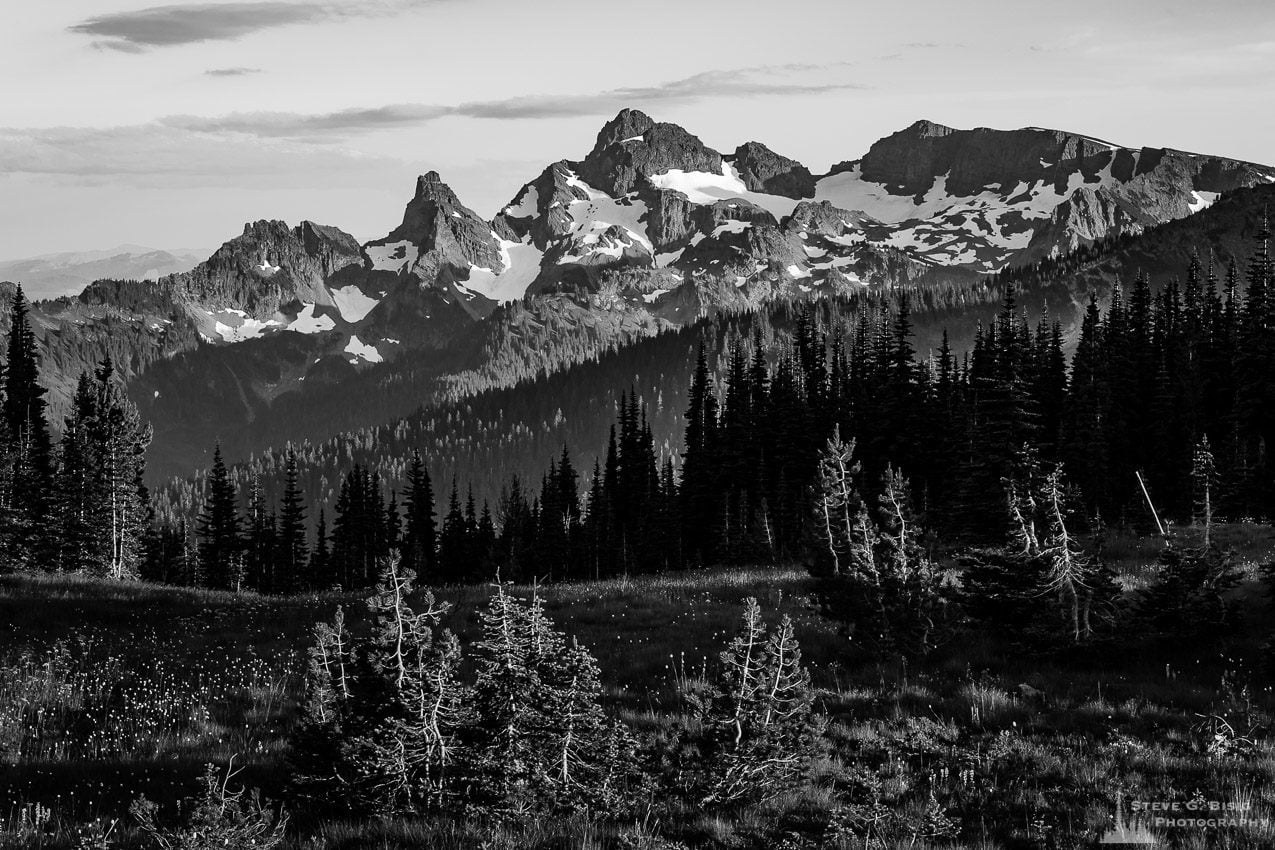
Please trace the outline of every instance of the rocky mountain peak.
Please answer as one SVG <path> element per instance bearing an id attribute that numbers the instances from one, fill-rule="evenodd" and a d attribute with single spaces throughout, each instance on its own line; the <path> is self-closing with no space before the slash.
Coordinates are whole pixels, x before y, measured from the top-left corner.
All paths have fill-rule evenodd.
<path id="1" fill-rule="evenodd" d="M 406 240 L 427 250 L 433 247 L 439 234 L 439 228 L 455 227 L 452 223 L 445 220 L 449 218 L 463 220 L 470 223 L 483 221 L 473 211 L 463 205 L 453 190 L 444 182 L 436 171 L 430 171 L 417 178 L 415 193 L 405 208 L 402 223 L 386 237 L 387 241 Z"/>
<path id="2" fill-rule="evenodd" d="M 1090 137 L 1037 127 L 1008 130 L 981 128 L 958 130 L 922 120 L 875 143 L 859 162 L 863 178 L 886 185 L 893 193 L 918 195 L 928 191 L 937 178 L 946 178 L 944 189 L 947 194 L 966 196 L 977 194 L 989 185 L 1010 188 L 1021 182 L 1029 184 L 1038 180 L 1060 180 L 1065 187 L 1067 173 L 1081 170 L 1092 176 L 1110 162 L 1120 148 Z M 850 162 L 833 170 L 845 170 L 854 165 Z"/>
<path id="3" fill-rule="evenodd" d="M 760 142 L 752 141 L 738 147 L 731 158 L 740 178 L 749 190 L 800 199 L 814 196 L 816 179 L 806 167 L 799 162 L 776 153 Z"/>
<path id="4" fill-rule="evenodd" d="M 616 117 L 607 122 L 599 132 L 591 155 L 595 155 L 614 144 L 643 135 L 656 124 L 648 115 L 639 110 L 626 108 L 620 111 Z"/>
<path id="5" fill-rule="evenodd" d="M 321 225 L 304 219 L 295 230 L 295 234 L 301 241 L 307 254 L 317 256 L 321 254 L 359 256 L 361 249 L 356 239 L 351 235 L 333 226 Z"/>
<path id="6" fill-rule="evenodd" d="M 434 282 L 445 268 L 464 277 L 471 265 L 489 269 L 499 269 L 504 264 L 491 226 L 464 204 L 435 170 L 417 178 L 415 193 L 405 207 L 402 222 L 384 238 L 367 243 L 365 250 L 372 259 L 374 269 L 410 273 L 423 280 Z M 406 245 L 414 249 L 407 252 Z"/>
<path id="7" fill-rule="evenodd" d="M 354 237 L 337 228 L 306 221 L 294 228 L 280 220 L 260 220 L 245 224 L 242 234 L 227 242 L 193 270 L 163 279 L 185 301 L 203 310 L 237 309 L 257 318 L 271 317 L 292 300 L 326 303 L 327 299 L 324 281 L 343 268 L 362 263 L 362 252 Z"/>
<path id="8" fill-rule="evenodd" d="M 417 178 L 414 200 L 429 199 L 442 203 L 459 204 L 458 198 L 448 185 L 442 180 L 441 176 L 437 171 L 431 170 Z"/>
<path id="9" fill-rule="evenodd" d="M 953 128 L 925 119 L 920 119 L 901 132 L 920 138 L 939 138 L 950 135 L 957 131 Z"/>
<path id="10" fill-rule="evenodd" d="M 264 240 L 275 239 L 286 239 L 292 230 L 286 222 L 279 220 L 269 220 L 263 219 L 252 222 L 245 222 L 240 239 Z"/>
<path id="11" fill-rule="evenodd" d="M 623 196 L 638 187 L 639 178 L 675 170 L 720 173 L 722 166 L 721 154 L 705 145 L 700 139 L 676 124 L 655 122 L 648 116 L 638 110 L 624 110 L 603 127 L 593 150 L 578 167 L 579 174 L 587 183 L 613 196 Z"/>

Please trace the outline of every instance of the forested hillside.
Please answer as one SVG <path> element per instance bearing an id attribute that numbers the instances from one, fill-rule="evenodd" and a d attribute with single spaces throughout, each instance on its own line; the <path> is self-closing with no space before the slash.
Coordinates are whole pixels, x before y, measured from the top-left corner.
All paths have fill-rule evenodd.
<path id="1" fill-rule="evenodd" d="M 861 311 L 876 312 L 898 298 L 888 292 L 869 292 L 827 302 L 782 302 L 761 310 L 717 314 L 680 329 L 671 329 L 654 338 L 612 348 L 570 369 L 536 377 L 534 348 L 526 348 L 526 376 L 511 388 L 479 392 L 459 402 L 430 405 L 392 424 L 348 433 L 322 442 L 294 444 L 303 492 L 313 504 L 330 506 L 345 470 L 355 463 L 379 475 L 386 488 L 402 491 L 407 460 L 415 449 L 428 459 L 433 477 L 444 487 L 456 476 L 463 490 L 472 486 L 476 499 L 495 503 L 510 474 L 534 483 L 563 446 L 586 468 L 605 453 L 608 426 L 615 419 L 621 394 L 634 393 L 644 403 L 659 457 L 680 465 L 682 429 L 696 347 L 704 344 L 715 374 L 725 375 L 731 339 L 739 337 L 751 342 L 758 331 L 768 351 L 777 352 L 790 341 L 797 316 L 809 309 L 848 330 Z M 978 325 L 993 316 L 1004 293 L 1000 285 L 976 282 L 922 289 L 909 298 L 917 332 L 916 346 L 924 353 L 938 349 L 944 329 L 966 349 Z M 231 478 L 241 490 L 256 478 L 271 499 L 281 494 L 285 448 L 231 468 Z M 194 517 L 204 476 L 174 481 L 157 491 L 157 507 L 161 515 Z M 1035 314 L 1047 303 L 1056 315 L 1069 296 L 1063 287 L 1027 294 L 1022 304 Z M 410 397 L 408 378 L 398 385 Z"/>

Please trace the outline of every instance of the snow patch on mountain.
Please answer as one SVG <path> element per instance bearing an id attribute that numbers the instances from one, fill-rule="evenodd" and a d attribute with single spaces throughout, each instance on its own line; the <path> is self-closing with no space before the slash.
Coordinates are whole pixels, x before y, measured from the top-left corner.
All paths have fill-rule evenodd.
<path id="1" fill-rule="evenodd" d="M 726 233 L 741 233 L 753 226 L 752 223 L 745 221 L 731 220 L 718 225 L 711 234 L 714 239 Z M 700 240 L 694 240 L 692 244 L 694 244 Z"/>
<path id="2" fill-rule="evenodd" d="M 1196 213 L 1210 206 L 1216 201 L 1220 194 L 1216 192 L 1212 192 L 1192 191 L 1192 201 L 1188 203 L 1188 207 L 1192 213 Z"/>
<path id="3" fill-rule="evenodd" d="M 260 321 L 250 317 L 242 310 L 229 309 L 207 314 L 213 322 L 214 331 L 224 342 L 231 343 L 238 342 L 259 337 L 282 326 L 281 322 L 274 320 Z"/>
<path id="4" fill-rule="evenodd" d="M 469 278 L 462 283 L 464 289 L 484 296 L 499 303 L 520 300 L 540 272 L 543 253 L 532 244 L 501 239 L 499 245 L 504 265 L 503 270 L 499 272 L 471 265 Z"/>
<path id="5" fill-rule="evenodd" d="M 350 363 L 356 363 L 359 358 L 369 363 L 379 363 L 384 361 L 376 346 L 362 343 L 357 335 L 352 335 L 343 351 L 354 356 Z"/>
<path id="6" fill-rule="evenodd" d="M 723 160 L 721 174 L 674 169 L 648 178 L 655 187 L 679 192 L 684 195 L 693 203 L 702 205 L 715 203 L 722 200 L 743 199 L 768 211 L 778 219 L 791 215 L 799 201 L 791 198 L 752 191 L 747 188 L 733 165 Z"/>
<path id="7" fill-rule="evenodd" d="M 504 209 L 505 214 L 514 218 L 525 218 L 534 216 L 538 213 L 539 193 L 534 185 L 528 185 L 522 195 L 512 204 Z"/>
<path id="8" fill-rule="evenodd" d="M 647 205 L 631 195 L 616 199 L 584 182 L 572 171 L 567 176 L 567 185 L 584 191 L 588 196 L 588 200 L 578 199 L 571 202 L 567 210 L 573 222 L 572 234 L 586 244 L 596 243 L 600 234 L 614 225 L 628 231 L 649 253 L 654 251 L 643 220 L 647 214 Z"/>
<path id="9" fill-rule="evenodd" d="M 368 245 L 363 249 L 371 261 L 373 270 L 387 271 L 397 273 L 409 266 L 417 260 L 420 249 L 409 241 L 404 240 L 382 245 Z"/>
<path id="10" fill-rule="evenodd" d="M 306 303 L 303 308 L 298 314 L 296 319 L 287 326 L 288 330 L 304 334 L 320 333 L 334 329 L 336 323 L 330 315 L 315 316 L 316 307 L 315 303 Z"/>
<path id="11" fill-rule="evenodd" d="M 354 323 L 362 320 L 379 304 L 379 300 L 367 296 L 358 286 L 350 285 L 337 289 L 331 290 L 333 299 L 342 318 L 347 322 Z"/>
<path id="12" fill-rule="evenodd" d="M 1006 192 L 991 184 L 976 194 L 952 195 L 947 188 L 949 174 L 937 176 L 923 195 L 892 194 L 886 186 L 864 179 L 859 165 L 824 178 L 817 183 L 815 199 L 845 209 L 860 212 L 886 229 L 876 232 L 874 240 L 938 264 L 976 267 L 986 271 L 999 270 L 1013 253 L 1029 247 L 1037 224 L 1051 217 L 1058 206 L 1082 188 L 1097 189 L 1115 184 L 1110 161 L 1100 172 L 1087 176 L 1079 171 L 1071 173 L 1062 189 L 1047 180 L 1020 181 Z"/>

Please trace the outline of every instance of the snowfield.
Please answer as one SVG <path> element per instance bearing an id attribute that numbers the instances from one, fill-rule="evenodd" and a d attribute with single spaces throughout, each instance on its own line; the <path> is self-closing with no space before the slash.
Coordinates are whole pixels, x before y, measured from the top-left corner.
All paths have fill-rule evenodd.
<path id="1" fill-rule="evenodd" d="M 732 164 L 723 161 L 722 172 L 718 174 L 707 172 L 688 172 L 676 169 L 648 177 L 652 184 L 659 188 L 677 191 L 685 195 L 693 204 L 712 204 L 722 200 L 743 199 L 770 212 L 777 220 L 790 215 L 800 201 L 795 199 L 748 190 Z"/>
<path id="2" fill-rule="evenodd" d="M 1220 193 L 1214 192 L 1210 192 L 1192 191 L 1192 202 L 1188 203 L 1188 207 L 1193 214 L 1198 212 L 1212 205 L 1220 195 Z"/>
<path id="3" fill-rule="evenodd" d="M 353 355 L 350 363 L 356 363 L 359 358 L 369 363 L 379 363 L 384 361 L 378 350 L 375 346 L 366 344 L 360 341 L 358 335 L 352 335 L 344 350 L 345 353 Z"/>
<path id="4" fill-rule="evenodd" d="M 471 265 L 469 278 L 460 284 L 464 289 L 498 302 L 507 302 L 521 299 L 540 271 L 543 252 L 528 242 L 515 242 L 501 239 L 500 244 L 504 268 L 499 272 Z"/>
<path id="5" fill-rule="evenodd" d="M 373 269 L 397 273 L 410 266 L 416 262 L 419 256 L 419 248 L 406 240 L 384 245 L 368 245 L 363 249 L 371 261 Z"/>
<path id="6" fill-rule="evenodd" d="M 288 330 L 304 334 L 320 333 L 334 329 L 335 322 L 330 315 L 315 316 L 316 305 L 312 303 L 307 303 L 294 321 L 287 326 Z"/>
<path id="7" fill-rule="evenodd" d="M 524 218 L 536 215 L 538 211 L 539 197 L 538 191 L 534 186 L 528 185 L 522 195 L 515 199 L 515 203 L 506 207 L 503 212 L 507 215 L 514 218 Z"/>
<path id="8" fill-rule="evenodd" d="M 346 322 L 353 323 L 360 321 L 364 318 L 381 302 L 377 299 L 367 296 L 358 286 L 350 285 L 337 289 L 331 290 L 334 301 L 341 316 Z"/>
<path id="9" fill-rule="evenodd" d="M 214 331 L 224 342 L 233 343 L 255 338 L 282 326 L 281 322 L 274 320 L 260 321 L 247 316 L 243 310 L 227 309 L 214 313 L 206 313 L 214 324 Z"/>
<path id="10" fill-rule="evenodd" d="M 589 196 L 587 200 L 574 200 L 567 209 L 574 225 L 570 234 L 584 244 L 596 243 L 600 235 L 613 225 L 629 232 L 633 240 L 645 247 L 648 252 L 654 254 L 652 244 L 643 221 L 647 213 L 646 203 L 628 198 L 616 199 L 584 182 L 573 172 L 568 172 L 567 184 L 583 191 Z"/>
<path id="11" fill-rule="evenodd" d="M 973 195 L 952 195 L 947 188 L 948 175 L 939 176 L 922 196 L 891 194 L 885 186 L 864 179 L 859 166 L 824 178 L 817 183 L 815 199 L 849 211 L 857 211 L 889 229 L 881 242 L 942 265 L 959 265 L 991 271 L 1001 268 L 1011 253 L 1027 248 L 1034 233 L 1034 225 L 1052 216 L 1057 207 L 1083 188 L 1094 190 L 1115 184 L 1110 162 L 1098 174 L 1087 177 L 1078 171 L 1069 175 L 1067 184 L 1059 191 L 1052 182 L 1037 180 L 1029 184 L 1021 182 L 1005 193 L 992 184 Z M 831 240 L 849 244 L 845 236 Z M 990 254 L 1001 258 L 997 261 L 986 259 Z"/>

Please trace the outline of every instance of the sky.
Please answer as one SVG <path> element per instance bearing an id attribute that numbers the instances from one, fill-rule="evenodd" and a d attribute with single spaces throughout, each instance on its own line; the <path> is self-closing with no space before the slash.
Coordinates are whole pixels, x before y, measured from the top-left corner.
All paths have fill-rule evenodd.
<path id="1" fill-rule="evenodd" d="M 340 227 L 363 241 L 382 236 L 397 224 L 418 174 L 436 169 L 470 208 L 490 217 L 553 160 L 583 158 L 603 123 L 626 105 L 681 125 L 721 151 L 755 139 L 819 172 L 862 155 L 874 141 L 923 118 L 960 128 L 1042 126 L 1077 132 L 1129 146 L 1166 146 L 1275 165 L 1275 4 L 1267 0 L 1070 0 L 893 0 L 693 0 L 236 0 L 147 5 L 148 0 L 59 0 L 27 4 L 0 32 L 0 260 L 137 243 L 162 248 L 215 248 L 255 219 L 311 220 Z"/>

